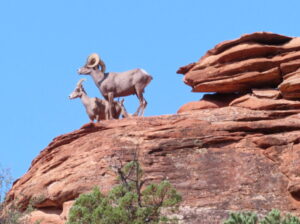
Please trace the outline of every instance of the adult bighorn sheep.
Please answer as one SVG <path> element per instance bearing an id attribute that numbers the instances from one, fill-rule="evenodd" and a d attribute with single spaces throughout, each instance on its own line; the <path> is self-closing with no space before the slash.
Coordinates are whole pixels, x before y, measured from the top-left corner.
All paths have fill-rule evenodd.
<path id="1" fill-rule="evenodd" d="M 107 101 L 94 97 L 96 98 L 89 98 L 87 94 L 83 87 L 82 82 L 86 80 L 84 79 L 80 79 L 82 80 L 79 80 L 73 92 L 69 95 L 69 99 L 71 99 L 80 98 L 82 102 L 91 121 L 93 123 L 95 119 L 98 123 L 101 120 L 107 120 L 109 115 L 109 106 Z M 113 101 L 113 105 L 112 116 L 113 118 L 118 119 L 121 113 L 123 117 L 127 117 L 129 116 L 126 111 L 123 104 L 124 99 L 121 100 L 123 101 L 119 102 Z"/>
<path id="2" fill-rule="evenodd" d="M 134 115 L 138 115 L 143 116 L 145 109 L 147 105 L 147 102 L 143 96 L 144 91 L 145 87 L 149 84 L 152 79 L 152 76 L 142 69 L 135 69 L 123 72 L 113 72 L 105 73 L 106 68 L 104 62 L 100 59 L 99 55 L 94 53 L 89 56 L 85 65 L 78 70 L 79 75 L 91 75 L 96 85 L 105 99 L 109 102 L 109 115 L 111 119 L 112 115 L 112 102 L 115 97 L 122 97 L 131 95 L 135 94 L 138 98 L 140 103 L 138 108 Z M 99 66 L 101 66 L 101 70 L 99 70 Z"/>

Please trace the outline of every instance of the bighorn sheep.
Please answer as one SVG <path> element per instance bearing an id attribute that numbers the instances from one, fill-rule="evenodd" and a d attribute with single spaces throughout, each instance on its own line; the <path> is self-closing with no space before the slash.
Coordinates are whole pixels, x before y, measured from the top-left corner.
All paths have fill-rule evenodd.
<path id="1" fill-rule="evenodd" d="M 86 80 L 84 79 L 80 79 L 82 80 L 79 80 L 73 92 L 69 95 L 69 99 L 71 99 L 80 98 L 82 102 L 91 121 L 93 123 L 95 119 L 98 123 L 100 120 L 104 120 L 108 119 L 109 111 L 109 106 L 107 101 L 97 98 L 89 98 L 83 87 L 82 82 Z M 121 102 L 119 102 L 113 101 L 113 105 L 112 116 L 113 118 L 118 119 L 121 113 L 123 117 L 127 117 L 129 116 L 126 111 L 123 104 L 124 99 L 123 98 Z"/>
<path id="2" fill-rule="evenodd" d="M 147 103 L 143 96 L 144 91 L 145 87 L 149 84 L 152 78 L 147 72 L 142 69 L 135 69 L 123 72 L 113 72 L 105 73 L 105 64 L 100 58 L 98 54 L 91 54 L 88 58 L 86 64 L 81 68 L 77 70 L 80 75 L 91 75 L 96 85 L 105 99 L 109 102 L 109 109 L 110 119 L 112 116 L 112 102 L 115 97 L 120 97 L 132 95 L 134 94 L 138 97 L 140 105 L 134 115 L 138 115 L 143 116 Z M 99 70 L 99 66 L 101 66 L 101 70 Z"/>

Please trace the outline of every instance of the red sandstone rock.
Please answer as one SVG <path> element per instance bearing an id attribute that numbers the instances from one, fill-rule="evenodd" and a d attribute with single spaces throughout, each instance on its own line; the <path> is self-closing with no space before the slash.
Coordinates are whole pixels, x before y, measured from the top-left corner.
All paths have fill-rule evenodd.
<path id="1" fill-rule="evenodd" d="M 283 82 L 281 84 L 286 80 L 290 78 L 291 77 L 295 76 L 295 77 L 299 76 L 300 72 L 300 68 L 295 71 L 291 72 L 287 74 L 283 77 Z"/>
<path id="2" fill-rule="evenodd" d="M 185 74 L 186 73 L 191 69 L 193 68 L 196 63 L 191 63 L 191 64 L 184 66 L 180 67 L 177 72 L 177 73 L 181 74 Z"/>
<path id="3" fill-rule="evenodd" d="M 44 198 L 34 204 L 38 209 L 34 217 L 48 220 L 56 224 L 63 222 L 66 215 L 68 202 L 74 199 L 81 193 L 89 191 L 97 184 L 106 193 L 115 183 L 115 176 L 110 167 L 117 158 L 127 162 L 132 158 L 132 152 L 139 148 L 140 160 L 146 175 L 152 181 L 158 181 L 167 178 L 182 195 L 184 200 L 181 206 L 179 215 L 185 223 L 194 224 L 220 223 L 231 210 L 256 210 L 260 212 L 265 212 L 277 208 L 285 212 L 293 212 L 300 215 L 299 188 L 300 147 L 299 143 L 300 129 L 300 110 L 277 110 L 267 111 L 253 110 L 237 107 L 224 107 L 213 109 L 206 109 L 193 112 L 174 115 L 140 118 L 133 118 L 115 121 L 106 121 L 93 125 L 89 124 L 78 130 L 55 138 L 40 154 L 33 162 L 28 172 L 14 184 L 8 195 L 8 201 L 16 200 L 24 209 L 28 204 L 30 199 L 35 197 Z"/>
<path id="4" fill-rule="evenodd" d="M 282 99 L 275 99 L 259 98 L 255 96 L 250 96 L 252 95 L 248 94 L 234 100 L 230 103 L 230 106 L 233 106 L 247 108 L 255 110 L 269 110 L 288 109 L 300 109 L 300 101 L 294 101 Z"/>
<path id="5" fill-rule="evenodd" d="M 293 73 L 279 85 L 279 88 L 284 98 L 289 99 L 300 99 L 300 71 L 298 70 L 297 72 Z"/>
<path id="6" fill-rule="evenodd" d="M 205 109 L 219 108 L 229 106 L 233 106 L 247 108 L 257 110 L 267 110 L 290 109 L 298 109 L 300 105 L 299 101 L 282 100 L 277 100 L 280 96 L 280 91 L 273 89 L 252 89 L 252 96 L 249 94 L 242 95 L 240 94 L 207 94 L 199 101 L 190 102 L 181 106 L 177 113 L 181 113 Z"/>
<path id="7" fill-rule="evenodd" d="M 281 80 L 280 72 L 278 68 L 274 68 L 263 72 L 248 72 L 242 73 L 238 76 L 234 77 L 230 77 L 226 79 L 217 80 L 213 81 L 200 83 L 194 86 L 193 92 L 209 92 L 228 93 L 235 92 L 250 91 L 254 87 L 273 87 L 279 84 Z"/>
<path id="8" fill-rule="evenodd" d="M 207 94 L 203 96 L 203 97 L 200 101 L 190 102 L 184 105 L 179 109 L 177 113 L 182 113 L 184 112 L 198 110 L 203 109 L 207 109 L 224 107 L 229 105 L 231 101 L 240 96 L 239 94 Z"/>
<path id="9" fill-rule="evenodd" d="M 280 91 L 279 91 L 275 89 L 252 89 L 252 94 L 257 97 L 259 98 L 276 99 L 280 98 Z"/>
<path id="10" fill-rule="evenodd" d="M 59 210 L 45 209 L 40 209 L 42 210 L 37 210 L 32 212 L 28 218 L 29 223 L 35 224 L 33 223 L 46 224 L 63 224 L 64 222 L 59 216 L 57 212 L 58 211 L 59 213 Z"/>
<path id="11" fill-rule="evenodd" d="M 68 201 L 63 203 L 63 207 L 62 211 L 60 215 L 60 217 L 63 221 L 67 221 L 69 214 L 69 212 L 75 201 L 76 200 L 70 200 L 72 201 Z"/>
<path id="12" fill-rule="evenodd" d="M 294 60 L 283 63 L 280 64 L 280 68 L 283 76 L 285 79 L 287 76 L 300 68 L 300 59 L 295 59 L 297 60 Z"/>
<path id="13" fill-rule="evenodd" d="M 245 35 L 238 39 L 231 41 L 226 41 L 217 45 L 214 49 L 208 51 L 198 62 L 182 67 L 176 72 L 184 74 L 184 82 L 192 87 L 194 92 L 212 92 L 227 93 L 249 91 L 253 88 L 262 87 L 272 87 L 276 88 L 282 81 L 282 79 L 288 77 L 290 73 L 295 72 L 300 66 L 300 38 L 295 38 L 264 32 L 249 34 Z M 288 99 L 293 98 L 299 98 L 298 93 L 292 97 L 287 93 L 282 93 L 283 97 Z M 298 84 L 293 87 L 299 89 Z"/>
<path id="14" fill-rule="evenodd" d="M 237 39 L 233 40 L 225 41 L 217 45 L 211 50 L 210 49 L 204 57 L 204 58 L 209 56 L 211 55 L 215 55 L 221 53 L 226 50 L 232 47 L 242 43 L 253 42 L 264 44 L 279 45 L 289 42 L 293 38 L 273 33 L 265 32 L 258 32 L 250 34 L 246 34 Z"/>
<path id="15" fill-rule="evenodd" d="M 189 111 L 193 111 L 197 110 L 206 109 L 219 108 L 219 106 L 212 102 L 208 101 L 200 100 L 201 101 L 196 101 L 190 102 L 181 106 L 177 112 L 177 113 L 181 113 Z"/>

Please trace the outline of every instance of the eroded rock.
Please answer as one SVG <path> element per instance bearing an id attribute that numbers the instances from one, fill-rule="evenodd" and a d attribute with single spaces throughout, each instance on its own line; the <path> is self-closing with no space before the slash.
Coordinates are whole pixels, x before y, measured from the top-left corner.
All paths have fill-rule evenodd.
<path id="1" fill-rule="evenodd" d="M 294 38 L 266 32 L 256 32 L 258 33 L 247 34 L 235 40 L 222 42 L 206 53 L 199 61 L 186 66 L 181 67 L 177 72 L 185 75 L 184 82 L 192 87 L 192 92 L 209 92 L 228 93 L 249 91 L 254 88 L 265 88 L 267 87 L 276 88 L 280 85 L 281 96 L 287 99 L 299 99 L 300 95 L 297 93 L 292 95 L 292 91 L 300 92 L 300 87 L 296 81 L 291 82 L 286 80 L 289 76 L 294 76 L 294 72 L 300 68 L 300 38 L 296 37 Z M 290 91 L 291 87 L 294 90 Z"/>
<path id="2" fill-rule="evenodd" d="M 272 99 L 276 99 L 280 98 L 280 91 L 276 89 L 252 89 L 252 94 L 257 97 L 260 98 Z"/>
<path id="3" fill-rule="evenodd" d="M 252 95 L 248 94 L 234 100 L 230 103 L 230 106 L 234 106 L 247 108 L 255 110 L 270 110 L 289 109 L 300 109 L 300 101 L 294 101 L 282 99 L 275 99 L 261 98 L 254 95 Z"/>
<path id="4" fill-rule="evenodd" d="M 219 108 L 227 106 L 231 103 L 231 101 L 241 96 L 240 94 L 205 94 L 201 100 L 199 101 L 190 102 L 181 106 L 177 112 L 177 113 L 181 113 L 189 111 L 199 110 L 202 109 L 206 109 Z"/>
<path id="5" fill-rule="evenodd" d="M 281 92 L 283 97 L 287 99 L 300 99 L 300 71 L 298 70 L 297 72 L 291 73 L 293 75 L 291 75 L 284 80 L 279 86 L 279 88 Z"/>
<path id="6" fill-rule="evenodd" d="M 288 212 L 300 213 L 299 198 L 291 186 L 298 181 L 299 160 L 300 150 L 299 144 L 300 128 L 300 119 L 299 110 L 253 110 L 233 106 L 211 109 L 207 109 L 174 115 L 140 118 L 132 118 L 115 121 L 106 121 L 93 125 L 89 124 L 78 130 L 55 138 L 40 154 L 33 162 L 28 172 L 14 184 L 8 195 L 8 201 L 16 200 L 24 209 L 28 204 L 31 198 L 44 196 L 38 205 L 38 218 L 45 214 L 45 219 L 53 220 L 59 218 L 59 222 L 65 222 L 70 201 L 74 200 L 79 194 L 90 191 L 97 184 L 105 193 L 115 185 L 115 175 L 110 166 L 117 158 L 128 162 L 132 157 L 132 153 L 138 148 L 141 162 L 146 176 L 152 181 L 168 179 L 182 195 L 184 200 L 179 215 L 184 223 L 218 223 L 227 216 L 229 211 L 247 209 L 265 212 L 275 208 Z M 58 213 L 49 215 L 50 208 Z M 41 203 L 44 201 L 52 201 L 51 205 Z"/>

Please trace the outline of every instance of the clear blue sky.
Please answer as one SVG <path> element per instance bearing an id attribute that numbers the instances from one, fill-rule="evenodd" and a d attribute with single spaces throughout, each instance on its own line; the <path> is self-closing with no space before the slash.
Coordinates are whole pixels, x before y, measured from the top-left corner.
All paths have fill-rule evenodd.
<path id="1" fill-rule="evenodd" d="M 175 73 L 178 67 L 197 60 L 210 48 L 222 41 L 236 38 L 243 34 L 258 31 L 270 31 L 292 36 L 300 36 L 299 16 L 300 0 L 277 1 L 273 0 L 212 0 L 208 1 L 190 0 L 55 0 L 48 1 L 33 0 L 9 0 L 0 2 L 0 36 L 1 94 L 0 165 L 11 168 L 14 179 L 18 178 L 26 172 L 31 162 L 43 148 L 47 146 L 54 137 L 77 129 L 89 121 L 79 100 L 70 101 L 67 97 L 79 79 L 75 70 L 85 63 L 86 57 L 93 52 L 98 52 L 106 63 L 108 71 L 123 71 L 139 67 L 149 72 L 154 78 L 146 90 L 145 96 L 148 101 L 147 116 L 175 113 L 180 106 L 187 102 L 198 100 L 203 96 L 199 93 L 191 93 L 189 87 L 183 84 L 181 75 Z M 84 86 L 90 96 L 101 96 L 90 77 Z M 138 104 L 135 96 L 124 99 L 129 112 L 134 112 Z"/>

